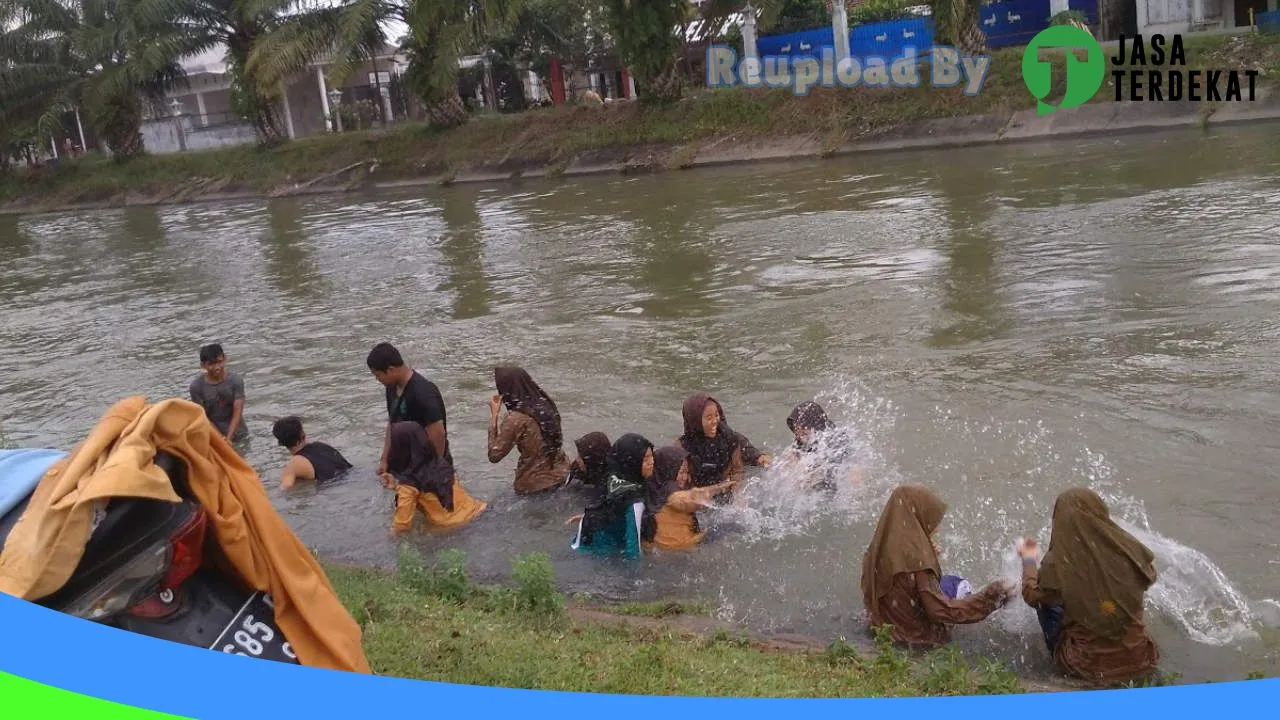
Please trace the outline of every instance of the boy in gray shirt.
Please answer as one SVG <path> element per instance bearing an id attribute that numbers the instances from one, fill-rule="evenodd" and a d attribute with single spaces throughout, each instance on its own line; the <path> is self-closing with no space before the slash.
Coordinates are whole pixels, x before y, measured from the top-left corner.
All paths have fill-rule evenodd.
<path id="1" fill-rule="evenodd" d="M 234 443 L 247 438 L 247 430 L 242 421 L 245 394 L 242 378 L 226 370 L 226 357 L 221 345 L 215 343 L 200 348 L 200 362 L 204 373 L 193 380 L 189 388 L 192 401 L 202 406 L 210 422 L 226 437 Z"/>

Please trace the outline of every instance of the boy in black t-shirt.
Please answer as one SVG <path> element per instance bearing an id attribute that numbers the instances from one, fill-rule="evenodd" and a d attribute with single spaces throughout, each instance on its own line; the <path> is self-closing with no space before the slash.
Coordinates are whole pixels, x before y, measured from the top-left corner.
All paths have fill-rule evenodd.
<path id="1" fill-rule="evenodd" d="M 388 343 L 380 343 L 373 348 L 367 359 L 367 365 L 376 379 L 384 385 L 388 422 L 383 451 L 377 471 L 380 476 L 387 471 L 387 456 L 390 446 L 390 424 L 400 421 L 412 421 L 423 427 L 430 446 L 443 461 L 437 465 L 439 472 L 454 474 L 453 461 L 448 445 L 446 412 L 444 402 L 438 387 L 424 376 L 406 366 L 399 351 Z"/>

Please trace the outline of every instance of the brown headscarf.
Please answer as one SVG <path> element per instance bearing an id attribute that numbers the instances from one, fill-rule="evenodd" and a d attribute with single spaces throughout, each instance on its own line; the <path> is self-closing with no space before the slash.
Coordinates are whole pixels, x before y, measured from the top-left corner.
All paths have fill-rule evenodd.
<path id="1" fill-rule="evenodd" d="M 428 444 L 426 433 L 421 425 L 411 421 L 401 421 L 390 425 L 390 447 L 387 459 L 387 469 L 401 483 L 413 486 L 421 492 L 430 492 L 436 495 L 446 511 L 453 512 L 453 474 L 450 467 L 439 458 Z"/>
<path id="2" fill-rule="evenodd" d="M 560 415 L 556 405 L 550 397 L 531 377 L 524 369 L 513 365 L 497 366 L 494 371 L 496 388 L 508 410 L 528 415 L 536 421 L 541 431 L 543 443 L 543 450 L 546 455 L 553 456 L 562 450 L 563 440 Z"/>
<path id="3" fill-rule="evenodd" d="M 676 481 L 682 466 L 689 457 L 689 453 L 678 446 L 666 446 L 656 451 L 654 458 L 654 471 L 651 477 L 645 479 L 645 507 L 642 525 L 642 540 L 651 541 L 656 533 L 656 515 L 666 502 L 670 495 L 680 489 Z M 695 532 L 697 532 L 695 515 Z"/>
<path id="4" fill-rule="evenodd" d="M 1063 600 L 1066 618 L 1100 637 L 1117 638 L 1124 635 L 1133 624 L 1142 622 L 1144 593 L 1156 580 L 1153 553 L 1133 536 L 1114 523 L 1104 502 L 1095 492 L 1084 488 L 1075 488 L 1063 492 L 1056 500 L 1053 512 L 1051 540 L 1039 569 L 1039 584 L 1044 590 L 1056 592 Z"/>
<path id="5" fill-rule="evenodd" d="M 746 445 L 745 439 L 729 427 L 721 404 L 706 393 L 696 392 L 685 401 L 682 409 L 684 432 L 680 440 L 682 446 L 691 456 L 691 484 L 695 487 L 705 487 L 720 482 L 726 468 L 732 460 L 734 451 L 740 447 Z M 715 437 L 709 439 L 703 431 L 702 416 L 708 403 L 714 403 L 719 412 L 720 419 Z"/>
<path id="6" fill-rule="evenodd" d="M 929 570 L 941 579 L 940 563 L 929 536 L 939 525 L 948 507 L 928 489 L 918 485 L 903 485 L 894 490 L 880 516 L 873 538 L 864 556 L 861 583 L 866 608 L 873 617 L 882 615 L 879 609 L 880 599 L 890 591 L 893 577 L 898 574 Z"/>
<path id="7" fill-rule="evenodd" d="M 585 486 L 600 486 L 608 476 L 608 457 L 613 444 L 605 433 L 596 431 L 587 434 L 574 441 L 575 446 L 583 468 L 577 475 Z"/>

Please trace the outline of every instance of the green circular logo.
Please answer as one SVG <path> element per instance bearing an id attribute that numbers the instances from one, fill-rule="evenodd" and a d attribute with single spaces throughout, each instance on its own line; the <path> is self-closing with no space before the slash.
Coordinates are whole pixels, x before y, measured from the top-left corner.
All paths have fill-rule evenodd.
<path id="1" fill-rule="evenodd" d="M 1027 46 L 1022 57 L 1022 75 L 1027 88 L 1038 101 L 1037 106 L 1038 114 L 1046 115 L 1059 108 L 1068 108 L 1082 105 L 1090 100 L 1101 88 L 1106 72 L 1105 61 L 1100 44 L 1087 30 L 1071 25 L 1059 25 L 1046 28 L 1037 34 Z M 1065 48 L 1066 91 L 1060 103 L 1056 107 L 1045 102 L 1044 98 L 1050 93 L 1053 85 L 1052 62 L 1039 59 L 1040 48 Z M 1087 59 L 1082 61 L 1070 50 L 1076 48 L 1087 49 Z"/>

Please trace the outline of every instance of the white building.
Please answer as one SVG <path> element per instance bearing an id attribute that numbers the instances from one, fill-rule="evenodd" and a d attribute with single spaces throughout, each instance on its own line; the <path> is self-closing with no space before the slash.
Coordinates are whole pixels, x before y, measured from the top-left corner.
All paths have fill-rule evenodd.
<path id="1" fill-rule="evenodd" d="M 1277 0 L 1134 0 L 1136 4 L 1138 33 L 1144 35 L 1162 34 L 1167 37 L 1174 34 L 1207 30 L 1226 30 L 1251 26 L 1250 9 L 1256 14 L 1277 10 Z"/>

